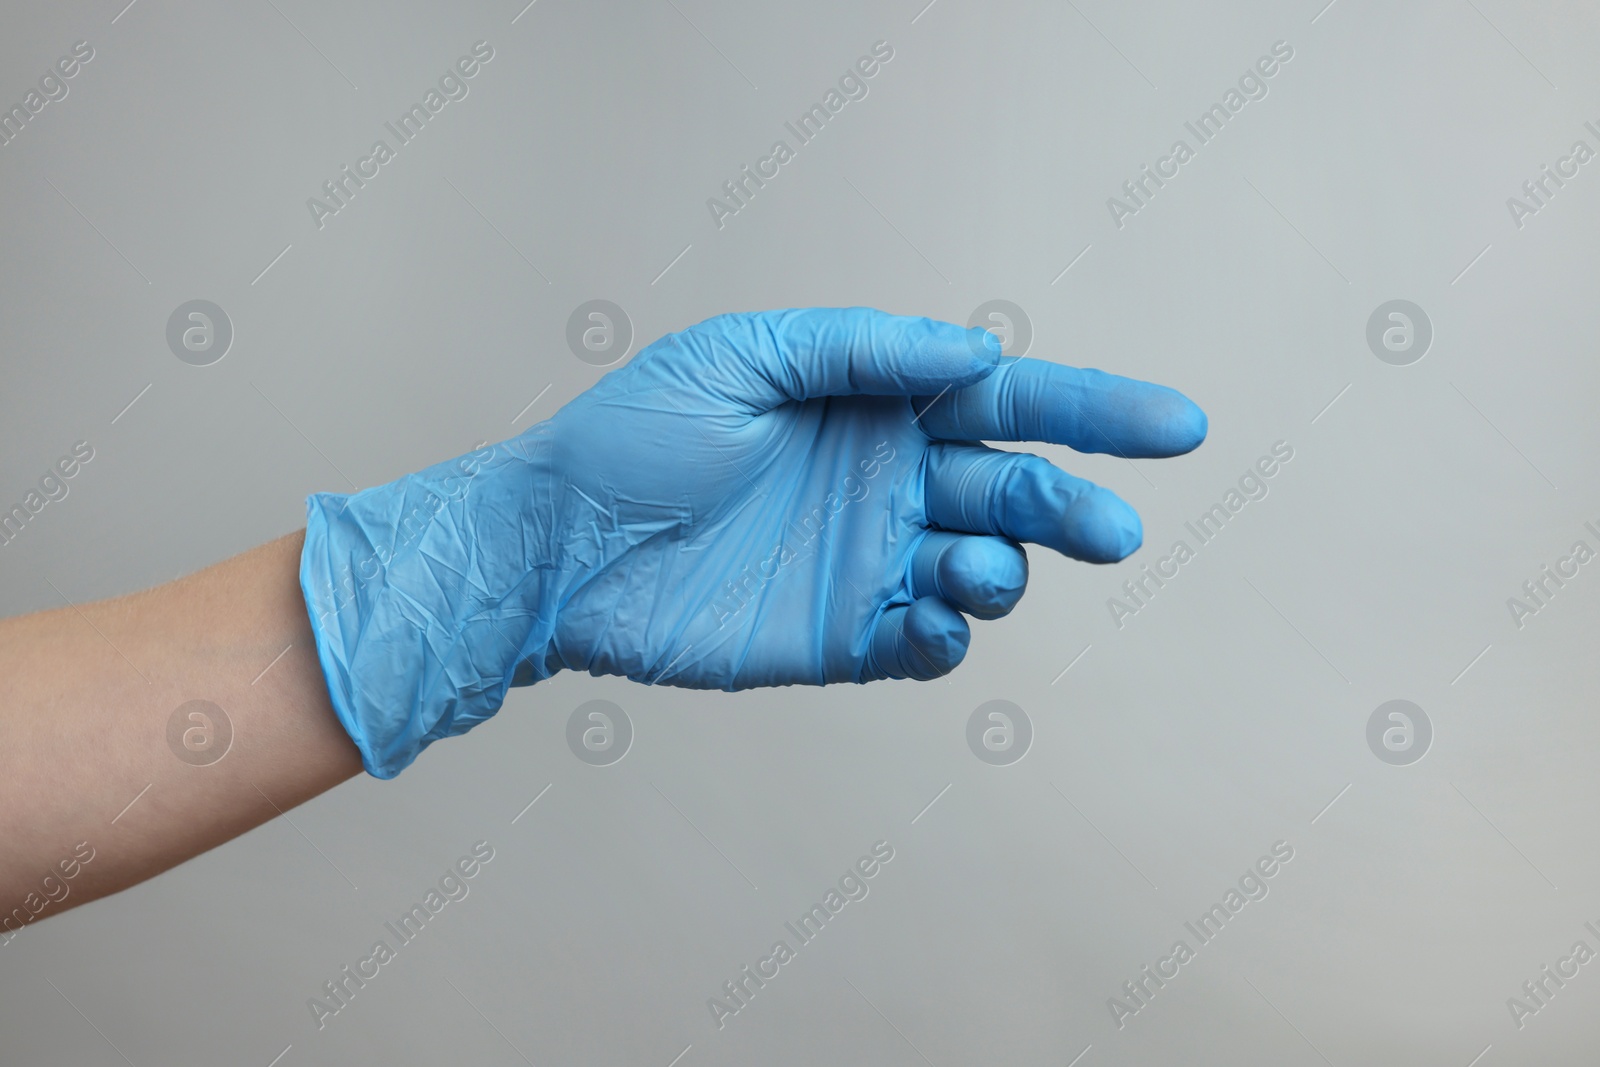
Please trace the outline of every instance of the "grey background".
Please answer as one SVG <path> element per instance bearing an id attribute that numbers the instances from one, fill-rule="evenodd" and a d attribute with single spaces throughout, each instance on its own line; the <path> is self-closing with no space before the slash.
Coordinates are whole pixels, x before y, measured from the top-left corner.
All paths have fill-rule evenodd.
<path id="1" fill-rule="evenodd" d="M 1212 434 L 1196 455 L 1158 464 L 1040 451 L 1125 495 L 1145 516 L 1147 549 L 1121 566 L 1094 569 L 1033 551 L 1031 592 L 1011 618 L 978 626 L 969 660 L 950 680 L 724 696 L 568 676 L 513 694 L 496 720 L 431 752 L 392 784 L 361 778 L 148 884 L 37 926 L 0 950 L 0 1062 L 23 1064 L 633 1063 L 1120 1064 L 1560 1064 L 1593 1062 L 1600 977 L 1592 963 L 1519 1031 L 1505 1002 L 1600 919 L 1600 856 L 1594 848 L 1600 576 L 1589 566 L 1519 630 L 1505 602 L 1600 518 L 1594 364 L 1600 163 L 1590 165 L 1519 231 L 1504 202 L 1600 118 L 1600 18 L 1591 4 L 1492 0 L 1181 3 L 601 3 L 312 4 L 96 1 L 3 11 L 0 99 L 8 106 L 80 38 L 97 55 L 0 156 L 1 497 L 8 506 L 80 438 L 97 456 L 0 556 L 0 608 L 22 611 L 120 593 L 189 572 L 300 525 L 307 492 L 372 485 L 539 421 L 603 374 L 566 350 L 568 313 L 596 297 L 625 307 L 640 345 L 717 312 L 861 303 L 962 322 L 984 300 L 1011 299 L 1032 318 L 1035 356 L 1172 383 L 1207 408 Z M 456 902 L 320 1032 L 305 1003 L 479 838 L 498 853 Z M 897 851 L 870 889 L 719 1032 L 705 1004 L 880 838 Z M 1279 39 L 1296 55 L 1229 127 L 1120 231 L 1105 203 Z M 481 38 L 496 58 L 320 232 L 304 203 Z M 880 38 L 895 59 L 721 231 L 704 204 Z M 1295 459 L 1123 630 L 1105 602 L 1281 439 Z M 1280 838 L 1296 858 L 1122 1030 L 1105 1004 Z M 611 767 L 585 765 L 565 746 L 566 717 L 588 699 L 613 699 L 633 719 L 633 750 Z M 1426 308 L 1436 333 L 1427 358 L 1404 368 L 1379 362 L 1364 343 L 1371 310 L 1398 297 Z M 166 317 L 191 298 L 222 305 L 236 332 L 225 360 L 197 369 L 165 347 Z M 1367 716 L 1395 697 L 1425 708 L 1436 736 L 1421 763 L 1389 767 L 1366 748 Z M 990 767 L 966 748 L 967 716 L 994 698 L 1023 706 L 1036 734 L 1020 763 Z"/>

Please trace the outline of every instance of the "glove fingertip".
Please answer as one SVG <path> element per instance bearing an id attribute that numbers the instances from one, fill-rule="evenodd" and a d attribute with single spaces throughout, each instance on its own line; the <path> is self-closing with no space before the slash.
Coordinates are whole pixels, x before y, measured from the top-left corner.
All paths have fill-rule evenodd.
<path id="1" fill-rule="evenodd" d="M 1173 390 L 1172 402 L 1162 421 L 1160 456 L 1173 456 L 1187 454 L 1200 446 L 1208 436 L 1209 420 L 1203 409 L 1181 393 Z"/>
<path id="2" fill-rule="evenodd" d="M 982 327 L 974 326 L 967 328 L 967 338 L 975 359 L 990 371 L 999 366 L 1003 356 L 1003 345 L 1000 339 L 994 332 Z"/>
<path id="3" fill-rule="evenodd" d="M 1142 547 L 1144 530 L 1141 519 L 1136 510 L 1110 491 L 1095 486 L 1093 491 L 1082 495 L 1068 507 L 1064 516 L 1070 555 L 1089 563 L 1116 563 L 1128 557 Z"/>

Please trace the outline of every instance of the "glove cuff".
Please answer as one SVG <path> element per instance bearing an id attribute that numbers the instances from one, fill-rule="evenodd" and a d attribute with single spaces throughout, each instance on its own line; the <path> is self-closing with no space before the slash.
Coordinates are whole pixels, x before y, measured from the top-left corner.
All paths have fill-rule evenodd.
<path id="1" fill-rule="evenodd" d="M 300 579 L 331 701 L 338 718 L 361 752 L 364 768 L 376 778 L 394 778 L 433 740 L 463 732 L 497 712 L 510 684 L 530 684 L 551 675 L 547 662 L 554 615 L 544 604 L 541 576 L 551 569 L 536 548 L 535 474 L 521 439 L 512 439 L 353 495 L 320 493 L 309 497 Z"/>

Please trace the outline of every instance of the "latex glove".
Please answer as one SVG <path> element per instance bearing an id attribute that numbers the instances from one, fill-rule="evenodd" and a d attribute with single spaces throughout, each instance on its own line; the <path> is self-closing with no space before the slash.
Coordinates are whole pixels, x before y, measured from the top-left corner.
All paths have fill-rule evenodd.
<path id="1" fill-rule="evenodd" d="M 973 442 L 1039 440 L 1135 458 L 1189 452 L 1206 436 L 1205 414 L 1169 388 L 1029 359 L 1001 363 L 998 341 L 981 330 L 856 308 L 725 315 L 661 339 L 540 424 L 514 438 L 356 495 L 312 495 L 300 576 L 334 707 L 374 776 L 393 777 L 434 739 L 463 732 L 496 712 L 510 685 L 531 684 L 566 668 L 676 686 L 723 689 L 941 676 L 961 662 L 971 635 L 962 613 L 987 620 L 1009 612 L 1027 583 L 1026 540 L 1089 562 L 1119 561 L 1142 543 L 1141 521 L 1122 499 L 1033 455 L 995 450 Z"/>

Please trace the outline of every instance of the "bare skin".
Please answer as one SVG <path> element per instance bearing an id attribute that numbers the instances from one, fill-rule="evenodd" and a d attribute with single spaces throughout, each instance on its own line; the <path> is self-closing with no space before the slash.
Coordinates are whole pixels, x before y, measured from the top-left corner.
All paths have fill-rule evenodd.
<path id="1" fill-rule="evenodd" d="M 337 720 L 328 699 L 298 578 L 303 532 L 293 533 L 184 578 L 132 595 L 0 621 L 0 935 L 138 883 L 245 832 L 362 771 L 359 753 Z M 223 731 L 182 713 L 177 747 L 194 762 L 185 762 L 169 744 L 169 721 L 181 704 L 206 700 L 222 708 L 232 726 L 231 748 L 213 763 Z"/>

